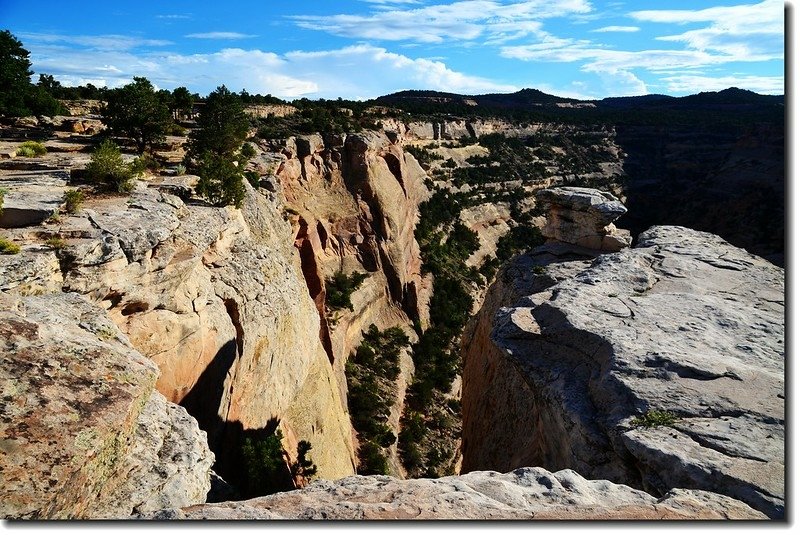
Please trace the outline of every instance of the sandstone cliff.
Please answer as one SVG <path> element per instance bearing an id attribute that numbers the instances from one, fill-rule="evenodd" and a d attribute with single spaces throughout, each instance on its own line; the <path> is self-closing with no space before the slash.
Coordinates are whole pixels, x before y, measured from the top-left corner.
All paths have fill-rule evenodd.
<path id="1" fill-rule="evenodd" d="M 315 302 L 320 321 L 319 335 L 336 375 L 342 401 L 346 403 L 345 363 L 360 343 L 362 335 L 373 323 L 380 329 L 399 326 L 414 340 L 413 321 L 425 322 L 430 285 L 422 276 L 419 247 L 414 237 L 419 204 L 429 196 L 423 181 L 425 174 L 414 158 L 383 133 L 366 132 L 361 134 L 297 136 L 277 145 L 264 145 L 254 164 L 261 174 L 273 177 L 267 186 L 275 189 L 285 205 L 308 293 Z M 326 305 L 327 282 L 336 272 L 365 274 L 366 278 L 350 297 L 352 308 L 332 309 Z M 393 410 L 393 430 L 397 434 L 405 388 L 414 370 L 410 356 L 404 351 L 401 362 L 402 374 L 397 385 L 397 395 Z M 402 468 L 395 455 L 391 460 L 393 473 L 403 475 Z"/>
<path id="2" fill-rule="evenodd" d="M 678 227 L 655 227 L 642 235 L 636 248 L 598 257 L 591 265 L 542 261 L 543 250 L 514 261 L 499 276 L 471 333 L 473 344 L 465 344 L 464 469 L 509 469 L 532 464 L 554 470 L 569 467 L 590 478 L 606 478 L 659 494 L 676 487 L 717 491 L 739 499 L 773 518 L 783 517 L 784 425 L 783 270 L 712 235 Z M 512 445 L 510 449 L 498 449 L 497 443 Z"/>

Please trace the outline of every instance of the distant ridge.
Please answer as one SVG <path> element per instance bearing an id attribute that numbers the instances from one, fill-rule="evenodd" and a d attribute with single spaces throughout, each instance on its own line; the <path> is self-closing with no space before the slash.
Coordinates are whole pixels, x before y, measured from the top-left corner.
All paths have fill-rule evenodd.
<path id="1" fill-rule="evenodd" d="M 462 104 L 504 108 L 525 108 L 534 106 L 553 105 L 557 103 L 576 103 L 581 101 L 576 99 L 564 98 L 542 92 L 536 89 L 526 88 L 514 93 L 507 94 L 497 93 L 478 95 L 466 95 L 428 90 L 406 90 L 379 97 L 375 100 L 382 104 L 393 104 L 412 101 L 437 103 L 447 103 Z"/>
<path id="2" fill-rule="evenodd" d="M 701 107 L 708 109 L 734 109 L 742 107 L 773 105 L 784 105 L 784 95 L 762 95 L 748 90 L 732 87 L 719 91 L 703 92 L 693 95 L 678 97 L 660 94 L 620 97 L 610 97 L 599 100 L 583 100 L 561 97 L 530 88 L 507 94 L 497 93 L 478 95 L 467 95 L 429 90 L 406 90 L 379 97 L 375 101 L 380 104 L 389 105 L 407 103 L 436 103 L 511 109 L 528 109 L 536 107 L 551 107 L 561 104 L 583 104 L 615 109 L 661 107 L 688 109 Z"/>

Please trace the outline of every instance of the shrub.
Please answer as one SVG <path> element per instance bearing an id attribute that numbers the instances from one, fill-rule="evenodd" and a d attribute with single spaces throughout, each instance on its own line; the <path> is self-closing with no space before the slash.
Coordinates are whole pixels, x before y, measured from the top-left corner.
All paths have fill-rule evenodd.
<path id="1" fill-rule="evenodd" d="M 331 277 L 326 279 L 326 305 L 332 310 L 338 310 L 346 308 L 351 311 L 354 309 L 350 298 L 352 294 L 363 282 L 368 276 L 368 274 L 355 272 L 348 276 L 341 271 L 336 273 Z"/>
<path id="2" fill-rule="evenodd" d="M 254 147 L 249 143 L 244 143 L 240 151 L 240 155 L 246 160 L 253 158 L 257 153 Z"/>
<path id="3" fill-rule="evenodd" d="M 0 237 L 0 254 L 10 255 L 14 254 L 18 254 L 20 251 L 20 246 L 17 244 L 5 238 Z"/>
<path id="4" fill-rule="evenodd" d="M 181 126 L 175 123 L 170 123 L 166 128 L 165 132 L 167 135 L 180 136 L 184 136 L 187 134 L 187 130 Z"/>
<path id="5" fill-rule="evenodd" d="M 66 190 L 64 194 L 63 202 L 65 203 L 65 209 L 67 213 L 72 214 L 77 213 L 80 209 L 85 199 L 83 192 L 79 190 Z"/>
<path id="6" fill-rule="evenodd" d="M 382 448 L 387 448 L 396 442 L 397 438 L 388 424 L 389 414 L 397 394 L 396 380 L 400 372 L 399 364 L 400 350 L 409 344 L 409 339 L 399 327 L 393 327 L 381 332 L 375 325 L 371 325 L 358 348 L 345 365 L 345 372 L 348 388 L 348 406 L 354 428 L 358 433 L 360 445 L 358 473 L 365 475 L 388 473 L 387 456 Z"/>
<path id="7" fill-rule="evenodd" d="M 206 150 L 196 170 L 200 178 L 196 186 L 196 193 L 216 206 L 235 205 L 238 209 L 242 204 L 246 192 L 241 169 L 232 161 L 225 156 Z"/>
<path id="8" fill-rule="evenodd" d="M 645 427 L 649 428 L 663 426 L 670 426 L 677 422 L 679 418 L 669 411 L 653 410 L 635 418 L 631 422 L 631 424 L 636 427 Z"/>
<path id="9" fill-rule="evenodd" d="M 119 148 L 115 143 L 106 139 L 92 154 L 91 160 L 86 169 L 86 173 L 90 181 L 107 190 L 118 192 L 128 192 L 132 190 L 133 186 L 134 173 L 130 165 L 123 161 Z"/>
<path id="10" fill-rule="evenodd" d="M 360 475 L 387 475 L 389 471 L 388 459 L 379 445 L 371 441 L 361 442 L 358 450 L 359 462 L 357 473 Z"/>
<path id="11" fill-rule="evenodd" d="M 8 189 L 0 187 L 0 215 L 2 215 L 5 195 L 8 193 Z"/>
<path id="12" fill-rule="evenodd" d="M 175 172 L 176 176 L 181 176 L 185 174 L 186 172 L 186 166 L 182 164 L 178 164 L 175 168 Z"/>
<path id="13" fill-rule="evenodd" d="M 47 150 L 43 144 L 39 142 L 35 141 L 25 141 L 18 147 L 17 151 L 17 155 L 28 157 L 36 157 L 41 156 L 47 153 Z"/>
<path id="14" fill-rule="evenodd" d="M 134 174 L 141 174 L 146 171 L 150 171 L 152 172 L 157 171 L 161 168 L 161 164 L 149 153 L 144 153 L 134 159 L 130 166 L 131 169 Z"/>
<path id="15" fill-rule="evenodd" d="M 244 176 L 250 184 L 252 186 L 257 189 L 260 185 L 260 175 L 255 171 L 249 170 L 244 172 Z"/>
<path id="16" fill-rule="evenodd" d="M 59 236 L 55 236 L 48 238 L 45 242 L 46 245 L 56 250 L 61 249 L 66 246 L 65 240 Z"/>

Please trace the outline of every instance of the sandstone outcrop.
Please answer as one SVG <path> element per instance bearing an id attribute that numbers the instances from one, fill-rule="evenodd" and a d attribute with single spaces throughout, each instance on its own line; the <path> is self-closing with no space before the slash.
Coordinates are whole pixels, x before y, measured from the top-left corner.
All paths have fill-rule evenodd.
<path id="1" fill-rule="evenodd" d="M 183 408 L 173 405 L 153 390 L 158 372 L 155 365 L 136 351 L 103 310 L 75 294 L 57 294 L 20 298 L 0 294 L 0 344 L 4 355 L 0 365 L 3 401 L 0 410 L 0 517 L 21 519 L 118 518 L 141 512 L 204 502 L 210 486 L 210 468 L 214 458 L 206 443 L 205 435 Z"/>
<path id="2" fill-rule="evenodd" d="M 547 212 L 547 223 L 541 232 L 544 237 L 561 242 L 604 251 L 618 251 L 631 245 L 630 232 L 614 227 L 613 222 L 628 211 L 625 206 L 612 194 L 588 188 L 572 187 L 558 187 L 541 190 L 536 194 L 537 201 L 543 203 Z"/>
<path id="3" fill-rule="evenodd" d="M 485 203 L 475 206 L 466 208 L 462 210 L 459 217 L 461 222 L 468 228 L 477 233 L 480 245 L 478 249 L 466 260 L 467 267 L 480 267 L 485 258 L 495 256 L 497 249 L 497 244 L 500 238 L 509 232 L 510 228 L 509 223 L 511 216 L 508 203 Z"/>
<path id="4" fill-rule="evenodd" d="M 178 197 L 140 186 L 129 198 L 111 197 L 89 200 L 79 215 L 64 215 L 57 226 L 46 229 L 65 240 L 53 264 L 53 250 L 42 245 L 37 233 L 20 229 L 16 241 L 22 245 L 21 255 L 0 257 L 0 287 L 15 293 L 28 293 L 39 288 L 78 292 L 103 307 L 139 351 L 159 366 L 157 388 L 171 402 L 180 403 L 197 419 L 217 454 L 218 468 L 225 479 L 239 471 L 233 458 L 244 433 L 265 428 L 274 418 L 280 421 L 287 451 L 294 452 L 299 440 L 308 440 L 315 447 L 311 455 L 321 476 L 334 478 L 352 474 L 354 462 L 350 425 L 333 371 L 319 339 L 309 334 L 319 332 L 319 318 L 294 260 L 290 228 L 274 202 L 249 188 L 242 211 L 184 204 Z M 18 273 L 12 268 L 25 260 L 46 270 L 35 274 Z"/>
<path id="5" fill-rule="evenodd" d="M 493 428 L 492 441 L 517 445 L 528 453 L 489 451 L 469 430 L 468 421 L 488 414 L 474 411 L 485 401 L 479 395 L 465 405 L 465 467 L 490 469 L 494 461 L 505 467 L 511 462 L 551 469 L 572 468 L 587 477 L 608 479 L 660 494 L 672 488 L 702 489 L 732 496 L 776 519 L 784 515 L 784 270 L 708 234 L 679 227 L 655 227 L 641 235 L 636 248 L 599 256 L 589 267 L 561 281 L 557 274 L 565 266 L 532 267 L 530 260 L 513 262 L 497 280 L 517 279 L 516 286 L 487 301 L 487 307 L 502 306 L 494 322 L 488 359 L 500 384 L 487 389 L 490 394 L 502 389 L 505 380 L 513 390 L 526 383 L 530 401 L 514 406 L 515 395 L 506 406 L 493 406 L 492 415 L 501 422 Z M 464 387 L 482 371 L 467 363 Z"/>
<path id="6" fill-rule="evenodd" d="M 279 117 L 283 117 L 295 114 L 298 111 L 296 107 L 289 105 L 254 105 L 246 105 L 244 109 L 245 112 L 252 117 L 259 118 L 266 118 L 270 116 Z"/>
<path id="7" fill-rule="evenodd" d="M 765 519 L 763 515 L 742 503 L 727 497 L 704 491 L 675 490 L 658 499 L 638 490 L 604 481 L 588 481 L 570 469 L 551 473 L 540 468 L 522 468 L 511 473 L 503 474 L 487 471 L 435 479 L 399 480 L 385 476 L 353 476 L 335 482 L 319 481 L 301 490 L 244 501 L 202 505 L 162 511 L 145 517 L 161 519 L 219 520 L 270 519 L 328 520 L 489 520 L 493 519 L 540 520 L 680 520 Z"/>

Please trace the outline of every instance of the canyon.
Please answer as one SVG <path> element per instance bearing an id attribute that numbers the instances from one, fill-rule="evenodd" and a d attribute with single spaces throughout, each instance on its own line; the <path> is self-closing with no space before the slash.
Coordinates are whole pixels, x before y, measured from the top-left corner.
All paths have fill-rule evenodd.
<path id="1" fill-rule="evenodd" d="M 198 177 L 165 172 L 144 174 L 129 196 L 91 195 L 76 214 L 57 212 L 66 189 L 76 185 L 100 126 L 81 116 L 6 125 L 0 152 L 11 156 L 20 139 L 46 128 L 48 156 L 38 159 L 13 156 L 0 161 L 0 183 L 7 189 L 0 225 L 21 251 L 0 257 L 0 329 L 4 351 L 0 454 L 2 514 L 6 518 L 272 519 L 277 518 L 526 518 L 531 519 L 780 518 L 784 517 L 784 283 L 782 239 L 768 229 L 784 227 L 763 215 L 782 195 L 781 133 L 767 127 L 703 146 L 696 172 L 714 178 L 687 188 L 696 202 L 668 210 L 664 197 L 681 169 L 666 162 L 695 160 L 691 141 L 623 126 L 517 123 L 501 118 L 380 119 L 380 128 L 347 134 L 326 133 L 247 141 L 254 153 L 245 166 L 260 178 L 246 187 L 242 209 L 210 207 L 191 194 Z M 453 347 L 460 360 L 458 374 L 433 394 L 435 407 L 423 420 L 434 434 L 421 441 L 424 467 L 433 479 L 413 479 L 401 440 L 382 447 L 388 475 L 357 476 L 365 437 L 353 427 L 352 366 L 370 328 L 400 330 L 409 342 L 399 348 L 396 380 L 384 381 L 387 408 L 382 421 L 395 439 L 402 435 L 419 371 L 414 359 L 421 337 L 431 326 L 437 279 L 426 266 L 432 249 L 417 233 L 438 191 L 459 199 L 456 218 L 437 227 L 446 236 L 460 224 L 476 234 L 477 246 L 463 262 L 472 272 L 470 318 Z M 244 443 L 275 435 L 279 429 L 288 470 L 307 441 L 318 480 L 298 490 L 243 501 Z M 535 142 L 507 172 L 495 159 L 512 145 L 482 145 L 492 135 Z M 514 256 L 500 260 L 505 237 L 527 226 L 539 229 L 546 243 L 515 244 Z M 751 209 L 761 197 L 713 193 L 730 189 L 733 175 L 770 198 L 758 211 Z M 336 277 L 356 277 L 347 307 L 331 305 Z M 166 163 L 182 158 L 181 138 L 170 137 L 157 152 Z M 733 222 L 717 216 L 733 207 L 747 216 Z M 649 426 L 648 417 L 667 414 L 667 424 Z M 252 116 L 296 111 L 251 109 Z M 93 110 L 81 102 L 76 114 Z"/>

